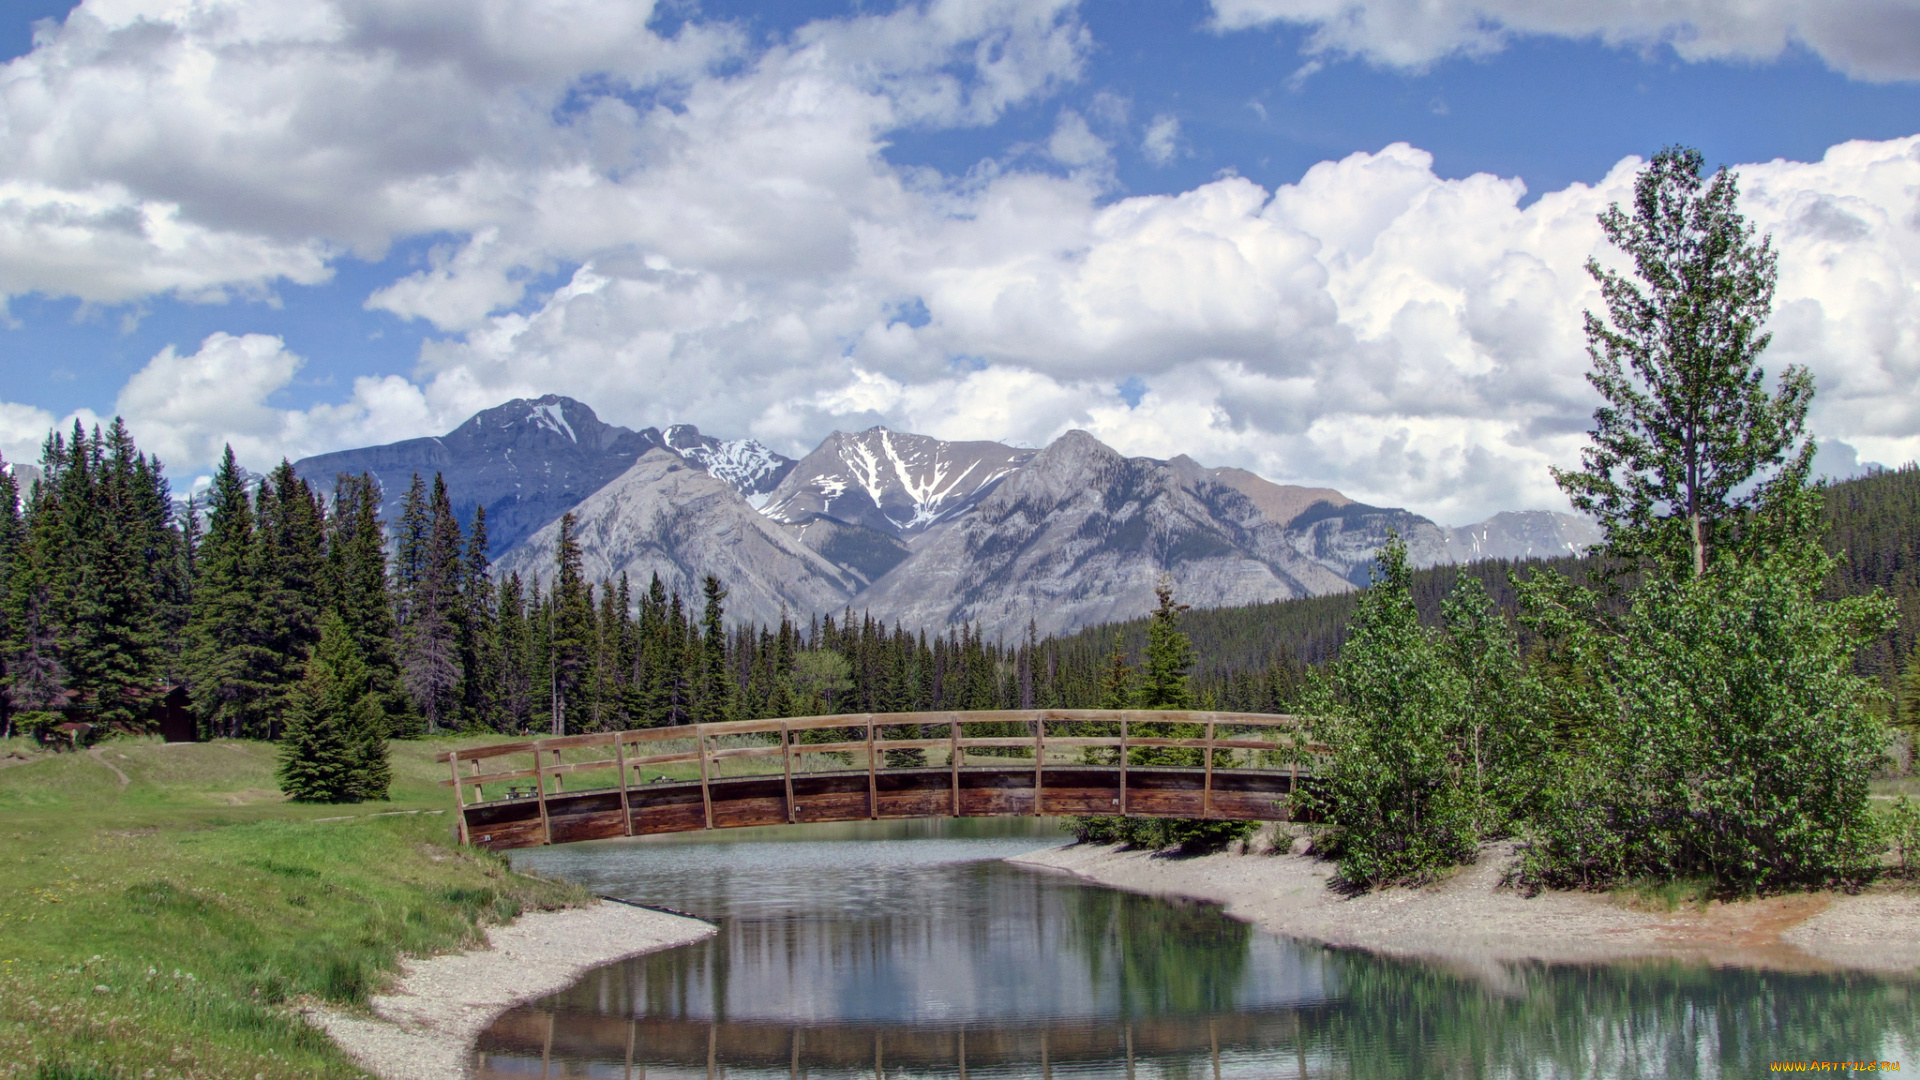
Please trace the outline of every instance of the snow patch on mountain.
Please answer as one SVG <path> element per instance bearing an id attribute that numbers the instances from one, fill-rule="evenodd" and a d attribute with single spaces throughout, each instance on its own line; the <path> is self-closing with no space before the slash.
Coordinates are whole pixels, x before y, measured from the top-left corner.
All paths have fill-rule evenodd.
<path id="1" fill-rule="evenodd" d="M 564 434 L 571 442 L 578 443 L 579 439 L 565 416 L 563 404 L 557 402 L 533 404 L 528 419 L 540 426 L 559 434 Z"/>
<path id="2" fill-rule="evenodd" d="M 733 487 L 758 510 L 765 505 L 771 492 L 793 467 L 794 460 L 778 453 L 754 439 L 721 440 L 701 433 L 692 425 L 681 424 L 668 427 L 662 436 L 665 445 Z"/>

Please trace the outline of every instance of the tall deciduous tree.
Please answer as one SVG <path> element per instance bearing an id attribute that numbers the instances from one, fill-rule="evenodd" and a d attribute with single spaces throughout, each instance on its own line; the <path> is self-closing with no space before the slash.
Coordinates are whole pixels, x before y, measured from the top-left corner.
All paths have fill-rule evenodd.
<path id="1" fill-rule="evenodd" d="M 1761 330 L 1771 310 L 1778 264 L 1768 237 L 1755 242 L 1754 231 L 1737 209 L 1738 181 L 1724 168 L 1706 181 L 1699 151 L 1672 147 L 1658 154 L 1636 180 L 1632 214 L 1615 205 L 1599 219 L 1606 238 L 1634 259 L 1632 277 L 1590 261 L 1588 269 L 1600 284 L 1609 318 L 1586 314 L 1586 334 L 1594 367 L 1587 378 L 1604 398 L 1581 469 L 1553 472 L 1577 509 L 1595 515 L 1607 529 L 1611 553 L 1705 573 L 1715 550 L 1738 541 L 1747 511 L 1777 496 L 1777 485 L 1764 482 L 1793 455 L 1802 474 L 1812 458 L 1811 441 L 1799 445 L 1814 384 L 1804 368 L 1787 367 L 1770 395 L 1758 359 L 1771 338 Z"/>

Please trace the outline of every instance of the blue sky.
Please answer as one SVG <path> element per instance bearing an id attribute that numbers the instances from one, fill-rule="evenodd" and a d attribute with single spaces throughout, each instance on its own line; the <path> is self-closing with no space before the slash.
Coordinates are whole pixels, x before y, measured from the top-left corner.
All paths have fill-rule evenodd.
<path id="1" fill-rule="evenodd" d="M 445 430 L 477 409 L 523 393 L 570 392 L 621 424 L 686 422 L 799 453 L 832 429 L 882 424 L 939 435 L 1041 443 L 1077 426 L 1133 453 L 1189 455 L 1465 522 L 1502 508 L 1559 505 L 1544 466 L 1571 460 L 1590 407 L 1577 322 L 1593 296 L 1579 266 L 1600 249 L 1591 216 L 1631 182 L 1629 157 L 1684 142 L 1747 177 L 1750 213 L 1783 247 L 1777 361 L 1808 363 L 1824 390 L 1814 423 L 1835 457 L 1906 461 L 1920 451 L 1914 185 L 1920 184 L 1920 7 L 1894 2 L 1844 17 L 1814 3 L 1567 4 L 1545 17 L 1523 0 L 1357 0 L 696 4 L 329 3 L 120 1 L 91 6 L 13 2 L 0 9 L 9 149 L 0 152 L 0 451 L 18 460 L 51 422 L 123 413 L 184 480 L 230 441 L 250 463 Z"/>

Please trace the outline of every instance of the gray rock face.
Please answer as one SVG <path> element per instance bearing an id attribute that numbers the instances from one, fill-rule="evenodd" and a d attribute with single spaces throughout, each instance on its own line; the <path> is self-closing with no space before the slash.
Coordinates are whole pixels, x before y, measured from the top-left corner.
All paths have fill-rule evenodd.
<path id="1" fill-rule="evenodd" d="M 445 478 L 455 511 L 465 525 L 476 506 L 486 506 L 491 551 L 504 553 L 627 470 L 645 451 L 665 445 L 750 497 L 763 499 L 794 462 L 749 439 L 725 441 L 706 436 L 690 425 L 676 425 L 665 435 L 651 427 L 637 431 L 601 422 L 589 406 L 565 396 L 549 395 L 536 399 L 517 399 L 475 415 L 448 435 L 315 456 L 294 463 L 297 473 L 330 495 L 338 473 L 371 473 L 382 486 L 384 519 L 393 521 L 414 473 L 429 481 L 437 472 Z"/>
<path id="2" fill-rule="evenodd" d="M 668 427 L 662 435 L 664 445 L 705 468 L 709 473 L 733 486 L 757 508 L 766 504 L 767 498 L 795 466 L 796 462 L 752 439 L 722 440 L 701 434 L 693 425 L 680 424 Z"/>
<path id="3" fill-rule="evenodd" d="M 1163 574 L 1170 575 L 1182 603 L 1213 607 L 1322 593 L 1348 587 L 1344 579 L 1293 553 L 1282 530 L 1242 493 L 1183 456 L 1168 462 L 1122 456 L 1082 431 L 1057 439 L 963 514 L 934 527 L 913 542 L 913 554 L 853 601 L 880 618 L 930 630 L 974 622 L 991 635 L 1014 636 L 1032 620 L 1042 634 L 1139 615 L 1154 605 L 1154 588 Z"/>
<path id="4" fill-rule="evenodd" d="M 1467 562 L 1488 559 L 1550 558 L 1581 555 L 1601 542 L 1605 537 L 1598 524 L 1589 519 L 1570 514 L 1544 511 L 1508 511 L 1481 522 L 1448 530 L 1447 562 Z"/>
<path id="5" fill-rule="evenodd" d="M 798 526 L 822 515 L 904 539 L 963 513 L 1036 453 L 1032 450 L 1011 448 L 997 442 L 950 442 L 876 427 L 856 434 L 835 432 L 793 467 L 766 501 L 764 512 L 777 521 Z"/>
<path id="6" fill-rule="evenodd" d="M 477 504 L 486 506 L 491 550 L 502 553 L 555 519 L 628 469 L 641 454 L 662 444 L 660 434 L 650 427 L 639 432 L 601 422 L 589 407 L 568 397 L 549 395 L 536 399 L 518 399 L 475 415 L 448 435 L 315 456 L 295 463 L 297 473 L 330 495 L 337 473 L 371 473 L 383 488 L 383 517 L 393 521 L 414 473 L 430 482 L 436 472 L 444 476 L 457 515 L 465 525 Z"/>
<path id="7" fill-rule="evenodd" d="M 733 486 L 666 449 L 658 447 L 641 456 L 630 468 L 573 507 L 584 572 L 589 581 L 616 580 L 626 572 L 634 589 L 644 589 L 656 572 L 667 587 L 697 604 L 703 576 L 717 575 L 728 589 L 727 619 L 777 624 L 782 607 L 799 617 L 843 607 L 863 582 L 793 538 L 785 527 L 757 513 Z M 551 587 L 560 524 L 557 520 L 542 527 L 495 563 L 496 574 L 519 573 L 523 581 L 537 580 Z"/>

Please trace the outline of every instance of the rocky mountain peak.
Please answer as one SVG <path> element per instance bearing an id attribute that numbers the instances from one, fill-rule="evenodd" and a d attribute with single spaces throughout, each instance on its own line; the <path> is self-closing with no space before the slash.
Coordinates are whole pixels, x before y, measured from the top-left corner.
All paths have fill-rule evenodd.
<path id="1" fill-rule="evenodd" d="M 774 520 L 797 525 L 822 515 L 897 537 L 912 536 L 967 509 L 1036 453 L 995 442 L 953 442 L 876 427 L 857 433 L 833 432 L 811 453 L 799 461 L 772 492 L 763 511 Z"/>
<path id="2" fill-rule="evenodd" d="M 687 460 L 697 463 L 713 475 L 734 487 L 757 509 L 765 505 L 769 495 L 793 468 L 796 462 L 753 439 L 721 440 L 701 433 L 695 425 L 677 424 L 667 428 L 663 434 L 664 444 Z"/>

